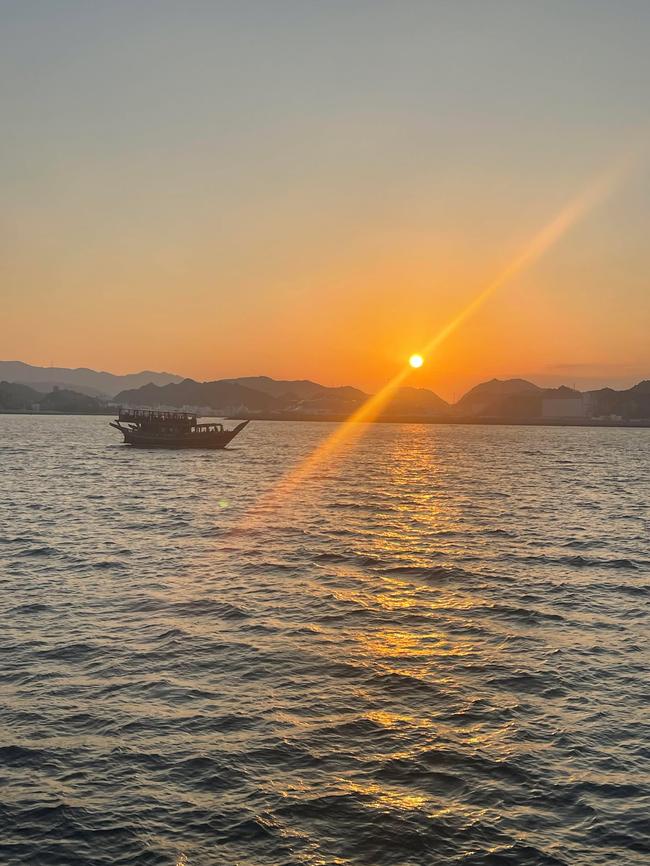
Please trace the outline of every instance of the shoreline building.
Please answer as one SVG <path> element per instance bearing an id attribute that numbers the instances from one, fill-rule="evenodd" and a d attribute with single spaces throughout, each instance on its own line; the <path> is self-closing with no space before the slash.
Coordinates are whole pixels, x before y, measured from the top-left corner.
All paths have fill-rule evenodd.
<path id="1" fill-rule="evenodd" d="M 542 418 L 549 419 L 570 419 L 583 418 L 587 417 L 587 402 L 584 394 L 569 388 L 562 387 L 551 395 L 544 395 L 542 399 L 541 412 Z"/>

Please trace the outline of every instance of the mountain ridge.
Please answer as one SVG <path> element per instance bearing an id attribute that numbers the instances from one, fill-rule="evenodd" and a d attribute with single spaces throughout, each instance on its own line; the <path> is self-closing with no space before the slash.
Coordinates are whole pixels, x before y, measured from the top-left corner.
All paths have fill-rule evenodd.
<path id="1" fill-rule="evenodd" d="M 73 388 L 79 393 L 84 393 L 90 396 L 109 398 L 128 387 L 140 387 L 151 382 L 162 384 L 173 381 L 181 381 L 183 377 L 175 374 L 145 370 L 139 372 L 121 375 L 103 371 L 98 371 L 85 367 L 70 368 L 60 367 L 44 367 L 33 365 L 20 361 L 0 361 L 0 380 L 33 386 L 41 386 L 35 390 L 42 390 L 46 387 Z"/>
<path id="2" fill-rule="evenodd" d="M 606 417 L 627 419 L 650 418 L 650 380 L 644 380 L 631 388 L 619 391 L 607 388 L 583 392 L 564 386 L 545 388 L 523 379 L 494 379 L 473 387 L 455 404 L 449 404 L 429 389 L 409 387 L 399 389 L 380 411 L 378 418 L 417 417 L 456 420 L 483 418 L 510 421 L 564 417 L 572 419 Z M 269 377 L 244 377 L 200 383 L 189 379 L 163 386 L 152 385 L 119 393 L 115 400 L 130 405 L 164 406 L 180 408 L 191 406 L 205 408 L 221 414 L 242 414 L 252 417 L 262 414 L 310 417 L 349 416 L 372 395 L 348 386 L 330 388 L 307 380 L 274 380 Z M 264 392 L 248 386 L 252 384 L 262 385 Z"/>
<path id="3" fill-rule="evenodd" d="M 129 405 L 200 406 L 228 414 L 239 411 L 288 412 L 299 412 L 310 414 L 352 413 L 371 396 L 351 386 L 328 387 L 308 380 L 274 380 L 267 377 L 243 377 L 239 379 L 215 380 L 203 383 L 189 379 L 163 386 L 151 384 L 138 389 L 125 390 L 116 395 L 116 401 Z M 447 403 L 428 389 L 404 388 L 398 391 L 383 413 L 422 414 L 446 414 L 449 408 Z M 249 383 L 257 384 L 258 388 L 249 387 Z M 259 390 L 259 384 L 266 390 Z"/>
<path id="4" fill-rule="evenodd" d="M 0 372 L 8 369 L 34 381 L 27 383 L 14 380 L 15 387 L 24 386 L 29 391 L 11 390 L 10 380 L 4 381 L 4 411 L 16 411 L 36 405 L 47 411 L 105 411 L 109 404 L 203 410 L 207 413 L 226 414 L 243 413 L 250 416 L 327 417 L 348 417 L 372 395 L 352 386 L 326 386 L 307 379 L 283 380 L 261 375 L 212 380 L 203 382 L 170 374 L 147 371 L 122 376 L 83 368 L 42 368 L 20 362 L 0 362 Z M 564 386 L 545 388 L 522 378 L 494 379 L 475 385 L 454 404 L 450 404 L 427 388 L 401 387 L 377 415 L 381 419 L 404 417 L 449 420 L 477 419 L 513 421 L 549 418 L 650 418 L 650 380 L 642 380 L 628 389 L 618 390 L 606 387 L 583 392 Z M 89 384 L 70 386 L 61 380 L 77 376 L 85 382 L 126 382 L 137 386 L 123 389 L 110 397 Z M 59 375 L 58 381 L 41 381 L 44 370 Z M 151 377 L 157 380 L 136 384 Z"/>
<path id="5" fill-rule="evenodd" d="M 105 414 L 108 410 L 107 404 L 96 397 L 66 389 L 55 389 L 45 394 L 25 384 L 0 381 L 0 412 L 48 412 L 68 414 Z"/>

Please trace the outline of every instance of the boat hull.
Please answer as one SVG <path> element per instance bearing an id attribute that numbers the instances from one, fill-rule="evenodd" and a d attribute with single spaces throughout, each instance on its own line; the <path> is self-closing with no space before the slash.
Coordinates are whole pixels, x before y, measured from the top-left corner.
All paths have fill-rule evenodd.
<path id="1" fill-rule="evenodd" d="M 244 421 L 232 430 L 201 432 L 175 433 L 166 434 L 140 430 L 133 430 L 116 423 L 111 424 L 123 434 L 125 444 L 137 447 L 148 448 L 181 449 L 224 449 L 238 433 L 247 426 L 248 421 Z"/>

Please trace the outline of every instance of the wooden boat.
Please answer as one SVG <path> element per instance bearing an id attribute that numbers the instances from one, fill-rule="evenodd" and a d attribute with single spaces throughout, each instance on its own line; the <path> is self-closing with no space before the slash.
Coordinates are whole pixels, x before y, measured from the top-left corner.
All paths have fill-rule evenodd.
<path id="1" fill-rule="evenodd" d="M 142 409 L 126 409 L 120 408 L 117 419 L 109 424 L 122 433 L 126 444 L 142 447 L 157 448 L 193 448 L 220 449 L 226 447 L 233 438 L 246 427 L 249 421 L 244 421 L 232 429 L 226 430 L 221 423 L 211 422 L 198 424 L 196 415 L 190 413 L 157 411 Z"/>

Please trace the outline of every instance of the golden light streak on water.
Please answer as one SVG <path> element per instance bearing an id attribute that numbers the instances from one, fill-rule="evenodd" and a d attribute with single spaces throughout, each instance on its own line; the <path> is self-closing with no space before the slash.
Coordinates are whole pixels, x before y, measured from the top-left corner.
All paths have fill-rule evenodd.
<path id="1" fill-rule="evenodd" d="M 376 394 L 367 401 L 346 420 L 339 425 L 334 432 L 318 445 L 312 453 L 280 479 L 272 489 L 260 498 L 243 521 L 244 527 L 254 525 L 259 512 L 275 505 L 291 494 L 300 483 L 310 475 L 319 464 L 329 456 L 343 447 L 351 445 L 364 431 L 363 422 L 370 422 L 374 420 L 411 372 L 411 368 L 407 366 L 401 370 Z"/>
<path id="2" fill-rule="evenodd" d="M 627 153 L 576 197 L 569 201 L 561 211 L 542 227 L 505 268 L 484 288 L 416 354 L 425 360 L 493 295 L 530 267 L 553 246 L 581 219 L 615 190 L 629 175 L 639 161 L 641 150 Z M 364 424 L 375 420 L 413 370 L 410 361 L 382 388 L 348 418 L 307 457 L 278 481 L 276 485 L 255 504 L 244 522 L 247 527 L 255 523 L 254 515 L 261 506 L 265 509 L 281 502 L 329 456 L 352 444 L 365 430 Z"/>

